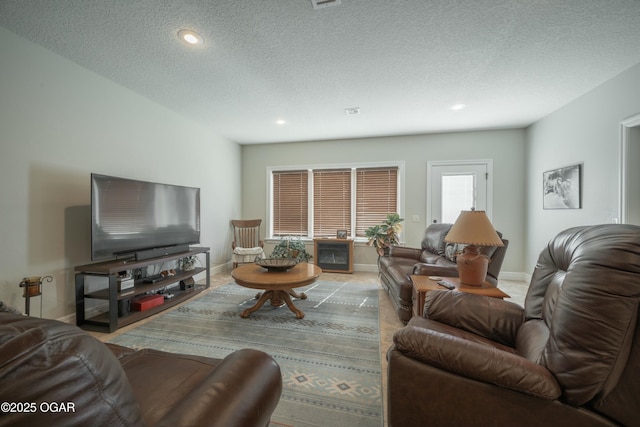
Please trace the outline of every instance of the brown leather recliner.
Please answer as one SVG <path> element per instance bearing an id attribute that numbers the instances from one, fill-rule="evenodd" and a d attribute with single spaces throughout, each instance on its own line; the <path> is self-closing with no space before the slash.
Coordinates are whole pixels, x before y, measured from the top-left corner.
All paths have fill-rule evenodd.
<path id="1" fill-rule="evenodd" d="M 640 299 L 640 226 L 612 225 L 574 227 L 556 236 L 541 254 L 531 280 L 524 308 L 510 302 L 451 291 L 432 291 L 426 297 L 426 318 L 413 318 L 406 327 L 397 332 L 388 355 L 388 389 L 389 427 L 442 426 L 640 426 L 640 328 L 638 324 Z"/>
<path id="2" fill-rule="evenodd" d="M 0 426 L 172 426 L 263 427 L 268 425 L 271 414 L 278 404 L 282 389 L 282 380 L 279 366 L 269 355 L 256 350 L 238 350 L 222 360 L 151 350 L 137 351 L 116 345 L 106 345 L 75 326 L 55 321 L 0 312 L 0 402 L 4 402 L 0 419 Z"/>
<path id="3" fill-rule="evenodd" d="M 424 233 L 421 243 L 421 248 L 416 248 L 392 246 L 388 257 L 381 257 L 379 261 L 379 271 L 381 283 L 387 291 L 391 300 L 395 304 L 397 313 L 400 320 L 405 323 L 411 319 L 413 308 L 413 286 L 410 279 L 410 275 L 428 275 L 458 277 L 458 271 L 456 261 L 456 253 L 461 246 L 443 241 L 453 224 L 437 223 L 428 226 Z M 481 252 L 489 257 L 490 261 L 488 268 L 486 281 L 497 287 L 499 275 L 509 243 L 507 239 L 502 239 L 504 247 L 482 247 Z M 497 233 L 502 237 L 501 233 Z"/>

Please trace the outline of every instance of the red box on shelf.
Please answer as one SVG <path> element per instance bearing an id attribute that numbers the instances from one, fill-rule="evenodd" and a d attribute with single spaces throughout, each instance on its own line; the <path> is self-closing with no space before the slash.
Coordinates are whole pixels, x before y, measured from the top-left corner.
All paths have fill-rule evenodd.
<path id="1" fill-rule="evenodd" d="M 136 299 L 132 301 L 131 305 L 131 309 L 137 311 L 142 311 L 147 310 L 156 306 L 163 304 L 165 298 L 161 295 L 155 294 L 157 295 L 149 295 L 142 297 Z"/>

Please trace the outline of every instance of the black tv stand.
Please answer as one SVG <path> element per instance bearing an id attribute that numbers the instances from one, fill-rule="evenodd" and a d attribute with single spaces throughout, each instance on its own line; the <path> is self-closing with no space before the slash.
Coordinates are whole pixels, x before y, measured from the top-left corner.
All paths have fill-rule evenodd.
<path id="1" fill-rule="evenodd" d="M 176 253 L 143 260 L 116 260 L 84 265 L 75 267 L 76 315 L 76 324 L 84 329 L 106 332 L 113 332 L 117 329 L 167 309 L 195 296 L 210 286 L 210 252 L 208 247 L 194 247 L 180 253 Z M 171 261 L 176 261 L 184 257 L 205 253 L 206 258 L 205 267 L 189 270 L 176 270 L 176 274 L 154 283 L 144 283 L 144 278 L 136 280 L 133 287 L 118 291 L 118 273 L 127 270 L 133 270 L 156 264 L 161 264 Z M 206 283 L 187 287 L 177 286 L 171 289 L 173 297 L 165 299 L 162 304 L 144 311 L 133 311 L 119 315 L 118 309 L 122 302 L 151 293 L 155 293 L 173 284 L 177 284 L 184 281 L 188 282 L 196 275 L 206 271 Z M 86 292 L 85 280 L 90 277 L 108 278 L 108 285 L 98 290 Z M 92 309 L 87 310 L 87 300 L 107 300 L 106 310 L 90 313 L 88 317 L 87 311 L 97 311 Z"/>

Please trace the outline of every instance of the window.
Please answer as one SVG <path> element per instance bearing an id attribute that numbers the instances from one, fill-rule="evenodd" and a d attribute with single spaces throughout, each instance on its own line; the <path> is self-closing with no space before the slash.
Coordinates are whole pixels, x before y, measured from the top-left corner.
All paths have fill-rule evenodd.
<path id="1" fill-rule="evenodd" d="M 394 213 L 398 211 L 397 186 L 397 168 L 367 168 L 356 170 L 356 236 L 364 238 L 366 229 L 383 221 L 388 213 Z"/>
<path id="2" fill-rule="evenodd" d="M 304 171 L 295 171 L 273 172 L 273 221 L 272 232 L 273 236 L 286 236 L 291 235 L 306 236 L 308 232 L 308 173 L 305 169 Z"/>
<path id="3" fill-rule="evenodd" d="M 272 181 L 270 203 L 270 217 L 271 236 L 278 237 L 291 235 L 306 237 L 335 237 L 337 230 L 347 230 L 349 237 L 364 237 L 367 228 L 383 221 L 387 214 L 400 211 L 399 194 L 399 175 L 400 165 L 386 166 L 370 167 L 317 167 L 304 170 L 270 170 Z"/>
<path id="4" fill-rule="evenodd" d="M 337 230 L 347 230 L 347 235 L 351 235 L 351 169 L 342 170 L 317 170 L 313 171 L 313 185 L 314 189 L 313 198 L 313 237 L 335 237 Z"/>

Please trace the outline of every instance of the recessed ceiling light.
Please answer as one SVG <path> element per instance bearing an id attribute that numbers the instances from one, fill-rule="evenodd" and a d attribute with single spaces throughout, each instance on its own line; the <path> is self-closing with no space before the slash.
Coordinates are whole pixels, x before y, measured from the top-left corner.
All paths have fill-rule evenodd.
<path id="1" fill-rule="evenodd" d="M 282 119 L 278 119 L 277 121 L 276 119 L 276 124 L 281 125 L 287 124 L 286 123 L 286 121 Z"/>
<path id="2" fill-rule="evenodd" d="M 200 35 L 193 31 L 184 29 L 178 32 L 178 36 L 180 40 L 190 45 L 200 45 L 204 44 L 204 39 Z"/>
<path id="3" fill-rule="evenodd" d="M 455 104 L 450 107 L 450 109 L 456 111 L 464 109 L 466 106 L 466 104 L 458 103 L 460 104 Z"/>

